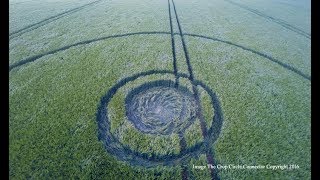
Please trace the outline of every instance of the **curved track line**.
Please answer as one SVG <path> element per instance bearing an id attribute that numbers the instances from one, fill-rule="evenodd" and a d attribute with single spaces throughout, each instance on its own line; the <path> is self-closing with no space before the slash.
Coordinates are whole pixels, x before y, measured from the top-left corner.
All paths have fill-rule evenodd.
<path id="1" fill-rule="evenodd" d="M 248 48 L 244 46 L 233 43 L 229 41 L 224 40 L 212 37 L 204 36 L 202 35 L 192 34 L 187 33 L 184 35 L 188 36 L 197 37 L 220 42 L 231 45 L 235 46 L 242 49 L 253 53 L 263 57 L 283 67 L 284 68 L 293 72 L 310 81 L 312 77 L 305 74 L 299 70 L 290 65 L 284 63 L 279 60 L 272 57 L 268 55 L 262 53 L 253 49 Z"/>
<path id="2" fill-rule="evenodd" d="M 295 32 L 300 35 L 305 37 L 311 40 L 311 35 L 308 33 L 294 26 L 289 24 L 283 20 L 275 18 L 271 16 L 265 14 L 255 9 L 250 8 L 246 6 L 229 0 L 224 0 L 227 2 L 234 5 L 249 11 L 257 15 L 273 22 L 276 23 L 289 30 Z"/>
<path id="3" fill-rule="evenodd" d="M 112 38 L 125 37 L 135 35 L 155 34 L 171 34 L 168 32 L 138 32 L 134 33 L 130 33 L 117 35 L 113 35 L 99 38 L 83 41 L 77 43 L 62 47 L 58 49 L 53 50 L 45 53 L 34 56 L 24 59 L 12 64 L 13 65 L 9 65 L 9 71 L 13 70 L 12 69 L 20 66 L 34 61 L 44 56 L 56 53 L 76 46 L 83 45 L 95 42 Z"/>
<path id="4" fill-rule="evenodd" d="M 56 49 L 42 54 L 37 55 L 24 59 L 21 60 L 11 65 L 9 65 L 9 71 L 10 71 L 15 68 L 34 61 L 44 56 L 56 53 L 60 51 L 66 50 L 72 47 L 78 46 L 79 45 L 83 45 L 103 40 L 108 40 L 106 39 L 114 38 L 130 36 L 134 35 L 157 34 L 164 34 L 168 35 L 172 34 L 169 32 L 159 31 L 160 32 L 155 31 L 153 32 L 140 32 L 123 34 L 117 35 L 113 35 L 99 38 L 83 41 L 73 44 Z M 308 80 L 311 81 L 311 76 L 309 76 L 305 74 L 299 70 L 289 65 L 284 63 L 279 60 L 255 50 L 248 48 L 244 46 L 233 43 L 229 41 L 224 40 L 212 37 L 201 35 L 186 33 L 184 33 L 184 35 L 189 36 L 207 39 L 220 42 L 234 46 L 253 53 L 257 55 L 261 56 L 281 66 L 286 69 L 291 71 Z M 178 33 L 174 33 L 174 35 L 178 35 Z"/>
<path id="5" fill-rule="evenodd" d="M 31 31 L 47 24 L 54 21 L 59 19 L 63 17 L 71 14 L 81 10 L 82 9 L 86 7 L 97 3 L 103 0 L 98 0 L 81 6 L 73 9 L 68 10 L 62 13 L 52 16 L 41 21 L 27 26 L 19 30 L 13 32 L 9 34 L 9 40 L 13 39 L 13 38 L 21 36 L 23 34 Z"/>

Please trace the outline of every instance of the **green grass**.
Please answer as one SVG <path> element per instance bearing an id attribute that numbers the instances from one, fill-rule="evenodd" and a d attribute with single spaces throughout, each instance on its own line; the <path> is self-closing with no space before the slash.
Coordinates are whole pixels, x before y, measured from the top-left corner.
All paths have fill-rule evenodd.
<path id="1" fill-rule="evenodd" d="M 280 178 L 309 177 L 310 171 L 310 82 L 278 66 L 271 64 L 260 57 L 235 49 L 227 54 L 233 58 L 222 60 L 214 58 L 220 54 L 196 51 L 190 53 L 194 63 L 194 70 L 197 77 L 213 87 L 220 99 L 225 117 L 224 126 L 221 135 L 216 144 L 215 152 L 218 160 L 221 164 L 253 164 L 257 165 L 276 164 L 285 164 L 298 163 L 301 168 L 295 171 L 252 171 L 252 170 L 233 172 L 221 171 L 221 178 L 236 178 L 245 179 L 245 177 L 275 177 Z M 189 46 L 191 50 L 201 45 L 195 38 L 188 38 Z M 218 43 L 209 42 L 201 42 L 202 46 L 207 49 L 214 49 Z"/>
<path id="2" fill-rule="evenodd" d="M 96 114 L 101 97 L 120 80 L 137 73 L 155 69 L 173 70 L 171 42 L 170 34 L 155 34 L 151 35 L 137 35 L 101 40 L 84 45 L 80 45 L 42 57 L 33 62 L 12 69 L 9 74 L 9 179 L 181 179 L 181 166 L 144 168 L 119 161 L 105 150 L 102 143 L 98 140 Z M 195 78 L 203 82 L 214 91 L 219 99 L 224 117 L 221 134 L 213 146 L 214 157 L 218 164 L 265 165 L 297 164 L 300 168 L 292 171 L 284 170 L 219 170 L 220 179 L 310 179 L 311 159 L 311 82 L 265 58 L 231 45 L 215 41 L 186 36 L 185 38 Z M 148 31 L 170 31 L 167 1 L 148 0 L 106 0 L 71 14 L 10 40 L 9 45 L 9 65 L 24 59 L 79 42 L 112 35 Z M 184 33 L 191 33 L 215 37 L 241 45 L 271 56 L 309 75 L 311 71 L 311 48 L 310 40 L 284 28 L 279 25 L 222 0 L 187 1 L 175 0 L 178 15 Z M 158 136 L 140 133 L 126 117 L 124 103 L 126 94 L 141 84 L 152 81 L 165 79 L 175 81 L 172 74 L 144 76 L 121 87 L 108 104 L 109 118 L 111 122 L 111 132 L 124 144 L 139 152 L 163 154 L 178 154 L 180 150 L 178 135 Z M 64 11 L 92 2 L 88 0 L 76 1 L 60 1 L 50 3 L 38 0 L 17 4 L 18 0 L 11 0 L 9 9 L 10 32 L 14 31 Z M 247 1 L 235 1 L 274 17 L 285 20 L 289 23 L 308 32 L 310 28 L 308 2 L 300 8 L 297 4 L 285 5 L 291 2 L 259 1 L 255 2 Z M 193 165 L 207 165 L 206 155 L 202 154 L 197 158 L 193 158 L 187 163 L 190 179 L 210 179 L 210 171 L 193 169 Z M 214 114 L 208 93 L 198 86 L 203 115 L 208 128 L 210 128 Z M 203 140 L 199 120 L 198 119 L 185 131 L 187 148 Z M 180 36 L 174 35 L 178 73 L 188 73 L 186 62 Z M 180 84 L 192 90 L 191 83 L 185 78 L 180 78 Z M 173 25 L 174 32 L 179 32 L 174 16 Z"/>
<path id="3" fill-rule="evenodd" d="M 185 137 L 187 144 L 187 148 L 189 148 L 193 146 L 198 143 L 201 143 L 203 140 L 200 124 L 200 122 L 198 118 L 197 118 L 193 124 L 187 129 L 185 133 Z"/>

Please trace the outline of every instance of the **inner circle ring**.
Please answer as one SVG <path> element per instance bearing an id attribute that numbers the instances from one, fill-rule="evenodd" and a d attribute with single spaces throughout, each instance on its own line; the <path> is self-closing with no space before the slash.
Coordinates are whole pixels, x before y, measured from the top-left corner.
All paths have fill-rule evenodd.
<path id="1" fill-rule="evenodd" d="M 114 156 L 118 159 L 122 161 L 129 162 L 131 165 L 147 167 L 152 167 L 161 165 L 164 166 L 169 166 L 176 165 L 181 163 L 185 163 L 192 157 L 196 157 L 203 153 L 210 151 L 214 142 L 216 141 L 220 134 L 223 120 L 222 111 L 219 100 L 214 92 L 206 85 L 202 82 L 198 80 L 189 81 L 195 86 L 199 86 L 203 88 L 209 94 L 213 108 L 214 114 L 211 127 L 209 129 L 202 142 L 198 143 L 191 147 L 183 151 L 178 154 L 162 155 L 153 154 L 150 158 L 146 153 L 141 153 L 133 150 L 129 147 L 120 142 L 110 131 L 110 122 L 108 118 L 108 112 L 107 105 L 111 100 L 114 94 L 116 94 L 117 90 L 123 86 L 127 83 L 135 80 L 141 77 L 157 74 L 170 74 L 174 75 L 174 72 L 167 70 L 149 70 L 151 71 L 142 72 L 123 79 L 118 82 L 101 98 L 100 102 L 96 116 L 98 127 L 98 139 L 103 142 L 105 148 L 107 152 Z M 176 75 L 180 78 L 190 78 L 187 74 L 179 73 Z"/>

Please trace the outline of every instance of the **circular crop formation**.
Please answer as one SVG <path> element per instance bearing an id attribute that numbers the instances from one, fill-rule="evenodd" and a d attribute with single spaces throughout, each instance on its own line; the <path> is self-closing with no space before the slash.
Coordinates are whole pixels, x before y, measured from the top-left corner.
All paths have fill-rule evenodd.
<path id="1" fill-rule="evenodd" d="M 178 74 L 179 78 L 189 82 L 189 88 L 181 82 L 178 86 L 169 76 L 173 77 L 174 73 L 170 71 L 162 70 L 163 71 L 151 70 L 151 71 L 139 73 L 121 80 L 112 87 L 107 92 L 101 99 L 97 114 L 98 128 L 98 138 L 102 141 L 107 152 L 116 157 L 118 160 L 127 162 L 133 165 L 148 167 L 174 165 L 188 162 L 192 157 L 196 158 L 201 154 L 208 152 L 220 134 L 222 123 L 222 115 L 219 101 L 215 94 L 210 88 L 200 81 L 196 80 L 190 81 L 186 74 Z M 206 133 L 201 132 L 200 126 L 194 126 L 198 120 L 199 103 L 191 89 L 190 85 L 204 90 L 211 101 L 208 105 L 211 109 L 213 116 L 207 125 L 208 129 Z M 200 133 L 200 141 L 195 142 L 187 141 L 188 146 L 181 148 L 180 140 L 181 136 L 186 137 L 187 131 L 193 127 Z M 166 146 L 178 147 L 176 152 L 169 152 L 172 148 L 166 148 Z M 160 76 L 157 80 L 150 80 L 150 76 Z M 152 148 L 156 143 L 160 143 L 159 148 Z M 190 139 L 194 139 L 194 134 L 190 134 Z M 152 149 L 141 150 L 145 146 Z M 113 106 L 117 106 L 119 109 L 113 109 Z M 141 142 L 145 139 L 145 143 Z"/>
<path id="2" fill-rule="evenodd" d="M 131 91 L 126 99 L 126 108 L 128 120 L 132 122 L 137 129 L 144 133 L 168 135 L 174 133 L 181 133 L 192 124 L 196 117 L 196 113 L 197 109 L 196 102 L 190 91 L 187 88 L 181 87 L 176 88 L 171 86 L 172 82 L 170 81 L 153 81 L 155 82 L 146 83 Z"/>

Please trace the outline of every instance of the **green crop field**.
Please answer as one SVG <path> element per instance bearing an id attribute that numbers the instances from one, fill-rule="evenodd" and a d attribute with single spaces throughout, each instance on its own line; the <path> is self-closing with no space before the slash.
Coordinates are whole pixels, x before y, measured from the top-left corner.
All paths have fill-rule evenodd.
<path id="1" fill-rule="evenodd" d="M 308 0 L 100 0 L 9 0 L 9 179 L 201 179 L 311 179 L 311 6 Z"/>

